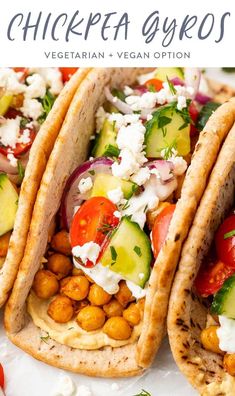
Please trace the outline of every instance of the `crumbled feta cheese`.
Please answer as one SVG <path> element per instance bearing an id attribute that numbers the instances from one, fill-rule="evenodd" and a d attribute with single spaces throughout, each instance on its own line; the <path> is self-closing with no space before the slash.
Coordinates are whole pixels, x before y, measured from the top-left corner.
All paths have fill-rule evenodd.
<path id="1" fill-rule="evenodd" d="M 147 117 L 147 121 L 150 121 L 153 117 L 153 115 L 152 114 L 148 114 Z"/>
<path id="2" fill-rule="evenodd" d="M 178 110 L 182 111 L 183 109 L 183 108 L 187 107 L 186 97 L 184 96 L 180 96 L 182 95 L 178 96 L 177 107 Z"/>
<path id="3" fill-rule="evenodd" d="M 19 78 L 20 77 L 13 69 L 9 68 L 0 68 L 0 87 L 5 89 L 6 94 L 14 94 L 14 95 L 22 93 L 25 91 L 25 85 L 20 83 Z"/>
<path id="4" fill-rule="evenodd" d="M 139 165 L 133 153 L 127 149 L 123 149 L 120 154 L 121 158 L 120 164 L 116 161 L 113 163 L 111 167 L 113 176 L 122 178 L 126 180 L 128 180 L 132 174 L 138 171 L 139 169 Z"/>
<path id="5" fill-rule="evenodd" d="M 127 86 L 125 86 L 123 91 L 124 91 L 125 96 L 127 96 L 132 95 L 134 91 L 133 90 L 131 87 Z"/>
<path id="6" fill-rule="evenodd" d="M 140 186 L 146 183 L 146 182 L 150 177 L 150 171 L 148 167 L 142 167 L 144 168 L 140 168 L 140 170 L 135 174 L 131 177 L 131 180 Z"/>
<path id="7" fill-rule="evenodd" d="M 17 143 L 27 144 L 28 143 L 31 141 L 30 136 L 30 130 L 26 128 L 20 136 L 17 141 Z"/>
<path id="8" fill-rule="evenodd" d="M 120 202 L 123 198 L 123 192 L 121 188 L 122 187 L 118 187 L 118 188 L 108 191 L 107 195 L 110 200 L 115 204 L 121 203 Z"/>
<path id="9" fill-rule="evenodd" d="M 54 391 L 53 396 L 73 396 L 76 390 L 76 387 L 74 383 L 70 377 L 66 375 L 59 377 L 58 382 Z"/>
<path id="10" fill-rule="evenodd" d="M 235 353 L 235 320 L 228 318 L 224 316 L 219 316 L 220 327 L 219 327 L 217 331 L 217 335 L 219 339 L 219 346 L 222 351 L 225 351 L 229 353 Z"/>
<path id="11" fill-rule="evenodd" d="M 140 96 L 134 95 L 133 95 L 126 97 L 125 102 L 133 109 L 131 110 L 138 111 L 144 109 L 150 109 L 150 110 L 154 108 L 156 104 L 157 100 L 158 94 L 153 92 L 147 92 Z"/>
<path id="12" fill-rule="evenodd" d="M 16 167 L 17 167 L 18 163 L 17 157 L 16 159 L 12 153 L 8 153 L 10 154 L 7 154 L 7 158 L 9 161 L 11 165 L 11 166 Z"/>
<path id="13" fill-rule="evenodd" d="M 82 178 L 79 183 L 78 187 L 81 194 L 83 194 L 87 192 L 91 189 L 93 185 L 91 177 L 86 177 L 88 178 Z"/>
<path id="14" fill-rule="evenodd" d="M 114 216 L 118 218 L 119 220 L 122 216 L 122 215 L 120 211 L 114 211 Z"/>
<path id="15" fill-rule="evenodd" d="M 24 115 L 24 116 L 34 119 L 32 120 L 37 120 L 42 113 L 43 112 L 43 108 L 41 103 L 38 100 L 25 97 L 21 110 Z"/>
<path id="16" fill-rule="evenodd" d="M 97 111 L 96 114 L 96 128 L 97 134 L 101 130 L 105 120 L 107 117 L 107 115 L 103 107 L 101 106 L 100 106 Z"/>
<path id="17" fill-rule="evenodd" d="M 79 387 L 78 385 L 77 392 L 76 396 L 92 396 L 92 393 L 89 387 L 85 385 L 80 385 Z"/>
<path id="18" fill-rule="evenodd" d="M 56 96 L 60 93 L 63 88 L 62 76 L 61 73 L 58 68 L 30 68 L 29 71 L 35 73 L 40 74 L 41 76 L 44 80 L 46 84 L 49 88 L 51 93 Z"/>
<path id="19" fill-rule="evenodd" d="M 168 160 L 172 162 L 173 162 L 174 166 L 173 170 L 173 174 L 176 176 L 180 176 L 180 175 L 184 174 L 187 169 L 187 162 L 182 158 L 184 157 L 177 156 Z"/>
<path id="20" fill-rule="evenodd" d="M 108 120 L 111 122 L 115 122 L 115 127 L 119 130 L 122 126 L 126 126 L 129 124 L 135 123 L 139 121 L 140 117 L 140 115 L 138 114 L 129 114 L 123 115 L 119 113 L 113 113 L 109 115 Z"/>
<path id="21" fill-rule="evenodd" d="M 146 296 L 146 289 L 144 289 L 139 286 L 128 280 L 126 282 L 127 286 L 131 292 L 132 294 L 137 300 L 142 298 Z"/>
<path id="22" fill-rule="evenodd" d="M 112 383 L 111 386 L 111 390 L 116 391 L 117 391 L 121 388 L 120 387 L 117 383 Z"/>
<path id="23" fill-rule="evenodd" d="M 18 116 L 14 119 L 6 119 L 0 126 L 0 143 L 5 146 L 9 146 L 13 148 L 15 148 L 18 141 L 20 129 L 20 122 L 21 118 Z"/>
<path id="24" fill-rule="evenodd" d="M 72 249 L 72 254 L 76 257 L 81 259 L 84 264 L 86 264 L 87 260 L 89 260 L 95 264 L 100 252 L 100 246 L 94 242 L 88 242 L 81 246 L 78 245 L 76 246 Z"/>
<path id="25" fill-rule="evenodd" d="M 118 292 L 119 288 L 119 283 L 122 278 L 123 280 L 123 277 L 117 273 L 113 271 L 108 267 L 104 266 L 100 263 L 96 264 L 93 268 L 88 268 L 81 265 L 75 260 L 73 260 L 74 266 L 77 268 L 82 269 L 82 271 L 92 279 L 98 285 L 104 289 L 107 293 L 111 294 L 115 294 Z"/>
<path id="26" fill-rule="evenodd" d="M 26 82 L 27 80 L 28 85 L 26 88 L 25 92 L 25 96 L 26 96 L 29 98 L 41 98 L 45 96 L 46 90 L 46 85 L 44 80 L 40 75 L 35 73 L 27 77 Z"/>

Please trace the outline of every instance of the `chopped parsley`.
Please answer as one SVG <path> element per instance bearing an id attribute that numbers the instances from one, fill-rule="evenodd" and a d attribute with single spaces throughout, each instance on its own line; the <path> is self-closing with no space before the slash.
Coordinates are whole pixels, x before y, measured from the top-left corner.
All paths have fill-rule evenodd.
<path id="1" fill-rule="evenodd" d="M 168 76 L 166 76 L 168 85 L 170 90 L 171 94 L 174 95 L 177 93 L 176 88 L 175 88 L 173 83 L 169 80 Z"/>
<path id="2" fill-rule="evenodd" d="M 17 168 L 19 177 L 20 183 L 22 182 L 25 174 L 25 170 L 20 161 L 19 159 L 17 162 Z"/>
<path id="3" fill-rule="evenodd" d="M 41 336 L 40 339 L 47 344 L 48 344 L 47 340 L 48 342 L 50 338 L 48 331 L 47 333 L 47 336 Z"/>
<path id="4" fill-rule="evenodd" d="M 115 247 L 114 246 L 110 246 L 110 250 L 113 263 L 114 262 L 116 262 L 117 257 L 117 253 Z"/>
<path id="5" fill-rule="evenodd" d="M 20 123 L 20 127 L 21 129 L 26 128 L 27 124 L 31 121 L 29 119 L 25 117 L 21 117 Z"/>
<path id="6" fill-rule="evenodd" d="M 120 151 L 117 146 L 116 146 L 109 144 L 105 147 L 105 151 L 103 155 L 103 156 L 110 157 L 118 157 L 120 153 Z"/>
<path id="7" fill-rule="evenodd" d="M 139 246 L 135 246 L 134 249 L 133 249 L 136 254 L 140 257 L 142 256 L 141 248 Z"/>
<path id="8" fill-rule="evenodd" d="M 234 236 L 235 236 L 235 229 L 231 230 L 231 231 L 224 234 L 224 240 L 225 240 Z"/>
<path id="9" fill-rule="evenodd" d="M 126 97 L 123 91 L 117 90 L 119 89 L 114 88 L 112 91 L 112 95 L 116 97 L 122 101 L 125 102 L 125 99 Z"/>
<path id="10" fill-rule="evenodd" d="M 213 102 L 208 102 L 208 103 L 204 105 L 200 111 L 197 121 L 196 128 L 200 131 L 202 131 L 206 124 L 209 118 L 212 114 L 220 105 L 219 103 Z"/>
<path id="11" fill-rule="evenodd" d="M 164 159 L 167 160 L 173 156 L 177 149 L 177 142 L 176 137 L 170 144 L 166 143 L 167 145 L 166 147 L 161 150 L 161 152 L 164 152 Z"/>
<path id="12" fill-rule="evenodd" d="M 95 170 L 92 170 L 88 171 L 89 174 L 93 176 L 95 175 Z"/>
<path id="13" fill-rule="evenodd" d="M 40 116 L 37 121 L 41 124 L 44 122 L 47 117 L 47 116 L 51 110 L 56 98 L 54 95 L 53 96 L 49 90 L 47 90 L 45 95 L 41 100 L 40 98 L 38 99 L 41 103 L 43 108 L 43 112 Z"/>

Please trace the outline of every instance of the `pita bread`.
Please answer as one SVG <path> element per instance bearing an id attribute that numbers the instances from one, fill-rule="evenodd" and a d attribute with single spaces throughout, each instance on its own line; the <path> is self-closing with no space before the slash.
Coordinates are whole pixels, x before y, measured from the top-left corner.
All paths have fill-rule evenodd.
<path id="1" fill-rule="evenodd" d="M 196 387 L 201 394 L 206 395 L 234 395 L 235 389 L 235 378 L 225 373 L 222 363 L 223 358 L 217 354 L 206 351 L 202 346 L 200 339 L 201 330 L 206 326 L 208 309 L 200 298 L 194 293 L 193 286 L 194 280 L 199 269 L 202 261 L 208 252 L 216 230 L 228 212 L 234 206 L 235 182 L 235 123 L 221 150 L 193 223 L 187 239 L 183 248 L 178 270 L 174 282 L 170 300 L 168 318 L 168 329 L 171 347 L 176 362 L 181 370 L 188 378 L 192 385 Z"/>
<path id="2" fill-rule="evenodd" d="M 7 256 L 0 270 L 0 307 L 5 303 L 12 287 L 18 271 L 19 265 L 22 259 L 30 223 L 30 221 L 37 192 L 51 152 L 56 138 L 59 132 L 70 103 L 78 86 L 90 69 L 81 69 L 74 74 L 70 80 L 64 87 L 54 104 L 53 107 L 46 120 L 41 127 L 31 148 L 29 158 L 20 192 L 18 207 L 13 231 L 11 237 Z"/>
<path id="3" fill-rule="evenodd" d="M 95 351 L 87 351 L 75 350 L 59 344 L 52 340 L 46 346 L 40 342 L 41 330 L 34 325 L 26 312 L 25 302 L 42 257 L 46 249 L 49 225 L 59 206 L 65 182 L 73 169 L 85 160 L 88 152 L 90 135 L 93 134 L 96 110 L 104 100 L 104 87 L 108 84 L 112 86 L 121 86 L 134 83 L 138 73 L 143 73 L 142 69 L 115 69 L 96 69 L 89 73 L 81 85 L 71 104 L 64 123 L 48 162 L 41 184 L 34 209 L 30 230 L 24 255 L 13 291 L 6 308 L 5 317 L 5 325 L 11 341 L 35 357 L 52 365 L 93 376 L 128 376 L 141 373 L 152 361 L 164 335 L 166 314 L 171 284 L 183 241 L 187 234 L 206 184 L 207 179 L 213 166 L 223 141 L 235 119 L 235 102 L 230 102 L 220 107 L 211 118 L 201 135 L 185 180 L 181 198 L 178 203 L 172 222 L 167 240 L 155 264 L 150 279 L 150 283 L 147 295 L 142 334 L 138 342 L 132 345 L 113 349 L 105 348 Z"/>

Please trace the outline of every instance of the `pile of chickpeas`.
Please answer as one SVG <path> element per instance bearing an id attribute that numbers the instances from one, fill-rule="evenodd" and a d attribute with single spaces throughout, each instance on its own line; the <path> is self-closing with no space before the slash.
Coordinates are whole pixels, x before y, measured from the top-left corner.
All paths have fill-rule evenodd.
<path id="1" fill-rule="evenodd" d="M 48 307 L 47 313 L 56 323 L 66 323 L 74 317 L 80 327 L 88 332 L 100 329 L 111 338 L 117 340 L 125 340 L 130 338 L 134 326 L 138 325 L 141 320 L 144 302 L 143 298 L 137 304 L 134 297 L 124 281 L 119 282 L 119 291 L 114 295 L 109 294 L 97 284 L 81 270 L 74 267 L 71 260 L 71 248 L 69 239 L 69 235 L 65 230 L 61 230 L 52 237 L 46 265 L 36 273 L 33 284 L 33 289 L 37 296 L 42 299 L 48 299 L 54 297 Z"/>
<path id="2" fill-rule="evenodd" d="M 225 369 L 230 375 L 235 376 L 235 354 L 230 354 L 226 353 L 220 349 L 219 344 L 219 339 L 217 335 L 217 330 L 219 329 L 219 325 L 212 325 L 202 330 L 201 337 L 201 341 L 204 348 L 209 351 L 212 352 L 219 354 L 223 356 L 223 365 Z"/>

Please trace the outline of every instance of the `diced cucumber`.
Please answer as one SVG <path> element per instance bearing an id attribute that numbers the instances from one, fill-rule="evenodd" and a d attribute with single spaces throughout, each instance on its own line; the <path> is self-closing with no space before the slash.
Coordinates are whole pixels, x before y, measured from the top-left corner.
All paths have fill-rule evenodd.
<path id="1" fill-rule="evenodd" d="M 184 80 L 184 74 L 183 69 L 178 67 L 174 68 L 174 67 L 167 68 L 161 67 L 163 68 L 158 68 L 156 69 L 155 78 L 160 80 L 163 81 L 167 81 L 167 78 L 170 79 L 177 77 L 181 79 L 182 80 Z"/>
<path id="2" fill-rule="evenodd" d="M 13 97 L 12 95 L 5 95 L 1 97 L 0 102 L 0 116 L 4 116 L 11 104 Z"/>
<path id="3" fill-rule="evenodd" d="M 150 266 L 152 258 L 151 246 L 150 241 L 144 231 L 142 231 L 138 224 L 130 220 L 129 217 L 123 217 L 118 228 L 114 233 L 100 261 L 102 265 L 110 267 L 111 270 L 122 275 L 124 279 L 129 280 L 143 288 L 150 275 Z"/>
<path id="4" fill-rule="evenodd" d="M 117 146 L 116 141 L 117 132 L 115 128 L 115 123 L 111 123 L 107 118 L 104 122 L 102 129 L 98 135 L 97 134 L 97 139 L 95 143 L 95 145 L 92 151 L 92 156 L 96 157 L 107 156 L 113 156 L 118 157 L 119 153 L 119 150 Z"/>
<path id="5" fill-rule="evenodd" d="M 173 104 L 171 105 L 166 105 L 158 108 L 156 112 L 153 113 L 153 118 L 149 121 L 146 124 L 145 145 L 146 143 L 146 156 L 149 158 L 161 158 L 161 151 L 164 149 L 175 148 L 179 156 L 186 156 L 190 151 L 190 126 L 189 122 L 190 120 L 185 112 L 177 110 L 177 106 Z"/>
<path id="6" fill-rule="evenodd" d="M 211 311 L 213 314 L 222 315 L 232 319 L 235 319 L 235 274 L 234 274 L 225 281 L 221 289 L 215 294 L 213 302 L 211 307 Z"/>
<path id="7" fill-rule="evenodd" d="M 6 174 L 2 173 L 0 173 L 0 209 L 1 207 L 0 214 L 0 236 L 4 234 L 12 229 L 14 225 L 15 217 L 18 205 L 18 195 L 15 189 L 12 184 L 9 180 Z"/>
<path id="8" fill-rule="evenodd" d="M 129 181 L 124 180 L 117 177 L 112 176 L 112 175 L 100 173 L 96 175 L 93 186 L 91 194 L 91 197 L 97 196 L 101 196 L 108 197 L 107 193 L 111 190 L 121 187 L 125 199 L 129 199 L 131 197 L 138 187 L 136 183 Z"/>

